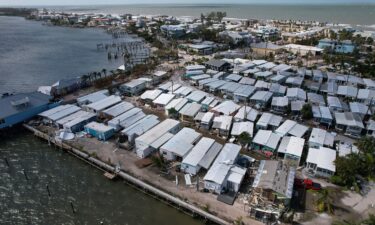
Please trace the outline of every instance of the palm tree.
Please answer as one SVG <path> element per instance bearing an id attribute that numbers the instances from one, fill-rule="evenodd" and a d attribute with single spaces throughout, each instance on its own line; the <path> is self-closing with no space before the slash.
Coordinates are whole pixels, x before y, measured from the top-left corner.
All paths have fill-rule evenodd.
<path id="1" fill-rule="evenodd" d="M 102 72 L 106 78 L 107 75 L 107 71 L 104 67 L 102 70 Z"/>
<path id="2" fill-rule="evenodd" d="M 317 201 L 317 207 L 319 212 L 328 212 L 329 214 L 333 214 L 334 212 L 334 208 L 333 203 L 332 194 L 330 189 L 324 188 L 326 189 L 321 190 L 320 192 L 320 196 Z"/>

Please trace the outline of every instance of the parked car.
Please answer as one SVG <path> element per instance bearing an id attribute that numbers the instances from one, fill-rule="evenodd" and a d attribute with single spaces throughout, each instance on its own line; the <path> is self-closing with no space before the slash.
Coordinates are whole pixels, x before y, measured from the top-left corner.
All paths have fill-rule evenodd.
<path id="1" fill-rule="evenodd" d="M 308 190 L 320 190 L 322 189 L 320 184 L 312 181 L 311 179 L 301 179 L 295 178 L 294 182 L 295 186 L 302 188 L 304 188 Z"/>

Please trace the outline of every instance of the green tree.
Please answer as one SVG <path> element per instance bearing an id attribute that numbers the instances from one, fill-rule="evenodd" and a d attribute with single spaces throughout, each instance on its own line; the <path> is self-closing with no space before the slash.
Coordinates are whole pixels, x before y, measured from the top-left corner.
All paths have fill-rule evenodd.
<path id="1" fill-rule="evenodd" d="M 302 108 L 301 110 L 302 118 L 307 120 L 313 118 L 312 106 L 309 104 L 305 104 Z"/>
<path id="2" fill-rule="evenodd" d="M 168 116 L 171 118 L 177 118 L 178 116 L 178 112 L 175 108 L 171 107 L 173 108 L 168 109 Z"/>
<path id="3" fill-rule="evenodd" d="M 252 139 L 249 133 L 247 132 L 242 132 L 238 137 L 239 144 L 240 142 L 243 145 L 250 144 L 252 140 Z"/>

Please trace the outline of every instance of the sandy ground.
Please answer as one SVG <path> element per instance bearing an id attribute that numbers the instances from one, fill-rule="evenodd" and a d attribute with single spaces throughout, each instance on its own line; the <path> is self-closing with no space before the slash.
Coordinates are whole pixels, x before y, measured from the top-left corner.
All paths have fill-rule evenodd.
<path id="1" fill-rule="evenodd" d="M 117 148 L 113 142 L 101 142 L 93 138 L 88 138 L 84 137 L 82 138 L 77 138 L 73 145 L 77 147 L 82 146 L 84 150 L 91 154 L 95 152 L 98 158 L 105 162 L 109 162 L 115 165 L 120 164 L 122 170 L 131 174 L 136 177 L 164 190 L 188 202 L 199 206 L 203 208 L 208 206 L 210 212 L 226 220 L 233 221 L 242 216 L 244 224 L 258 225 L 263 223 L 254 220 L 249 217 L 247 212 L 249 209 L 237 198 L 233 206 L 220 202 L 216 199 L 216 195 L 209 193 L 204 193 L 196 190 L 195 186 L 190 187 L 185 185 L 185 182 L 182 174 L 179 174 L 179 184 L 177 187 L 174 179 L 166 179 L 162 174 L 158 173 L 156 168 L 152 166 L 140 169 L 134 163 L 139 160 L 135 153 Z M 196 182 L 196 178 L 192 178 L 192 182 Z M 199 181 L 203 181 L 201 177 Z M 203 183 L 199 186 L 202 187 Z"/>

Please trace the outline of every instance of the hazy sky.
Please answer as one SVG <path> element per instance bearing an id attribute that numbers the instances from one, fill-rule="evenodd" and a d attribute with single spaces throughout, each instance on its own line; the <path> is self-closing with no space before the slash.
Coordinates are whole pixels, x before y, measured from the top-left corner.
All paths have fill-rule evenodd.
<path id="1" fill-rule="evenodd" d="M 342 3 L 346 4 L 351 3 L 370 3 L 375 4 L 375 0 L 306 0 L 243 0 L 181 0 L 0 0 L 0 5 L 50 5 L 84 5 L 107 4 L 146 4 L 159 3 L 182 4 L 215 4 L 213 3 L 220 4 L 226 3 L 231 4 L 275 4 L 273 3 L 282 4 L 291 4 L 295 3 L 304 4 L 300 2 L 305 2 L 305 4 L 333 4 Z"/>

